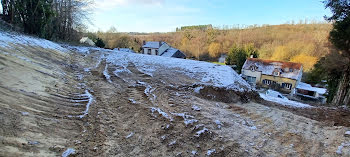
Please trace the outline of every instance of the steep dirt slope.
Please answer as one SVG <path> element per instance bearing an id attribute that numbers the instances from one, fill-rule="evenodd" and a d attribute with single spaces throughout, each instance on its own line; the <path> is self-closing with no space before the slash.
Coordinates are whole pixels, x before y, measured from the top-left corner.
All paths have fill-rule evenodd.
<path id="1" fill-rule="evenodd" d="M 253 101 L 257 95 L 230 68 L 207 63 L 126 53 L 95 48 L 83 47 L 60 46 L 51 42 L 13 34 L 0 33 L 0 126 L 0 156 L 133 156 L 350 156 L 350 137 L 343 136 L 348 127 L 330 125 L 301 116 L 272 105 L 266 106 Z"/>
<path id="2" fill-rule="evenodd" d="M 75 116 L 83 115 L 89 99 L 86 88 L 74 69 L 79 69 L 77 65 L 72 64 L 68 50 L 64 49 L 58 45 L 51 42 L 17 34 L 11 34 L 2 32 L 0 36 L 0 120 L 1 127 L 0 130 L 0 156 L 51 156 L 60 155 L 68 146 L 73 144 L 71 140 L 81 132 L 83 128 L 84 120 Z"/>

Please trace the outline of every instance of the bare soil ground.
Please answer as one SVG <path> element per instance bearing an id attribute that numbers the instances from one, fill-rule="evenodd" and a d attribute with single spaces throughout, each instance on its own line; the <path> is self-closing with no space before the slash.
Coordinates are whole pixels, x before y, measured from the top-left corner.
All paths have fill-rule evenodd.
<path id="1" fill-rule="evenodd" d="M 90 54 L 70 53 L 63 54 L 58 52 L 35 47 L 17 45 L 11 48 L 0 47 L 0 156 L 61 156 L 63 152 L 69 148 L 75 149 L 75 156 L 256 156 L 350 156 L 350 147 L 344 146 L 341 150 L 342 155 L 335 153 L 343 143 L 350 142 L 350 138 L 344 136 L 345 131 L 349 130 L 350 115 L 348 110 L 325 108 L 303 109 L 294 109 L 263 101 L 251 93 L 238 93 L 208 86 L 203 88 L 199 92 L 195 90 L 198 81 L 183 74 L 178 69 L 162 68 L 151 75 L 141 72 L 131 61 L 127 68 L 130 72 L 120 73 L 113 75 L 114 71 L 121 68 L 98 59 L 102 53 L 91 49 Z M 104 70 L 110 74 L 110 78 L 105 77 Z"/>

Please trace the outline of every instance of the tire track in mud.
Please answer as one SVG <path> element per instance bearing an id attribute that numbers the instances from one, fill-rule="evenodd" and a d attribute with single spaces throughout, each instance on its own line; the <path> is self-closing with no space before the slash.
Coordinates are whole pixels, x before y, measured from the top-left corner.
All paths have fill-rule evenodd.
<path id="1" fill-rule="evenodd" d="M 202 125 L 185 125 L 185 119 L 177 116 L 177 114 L 188 110 L 192 112 L 191 106 L 186 101 L 190 98 L 186 97 L 187 92 L 181 91 L 175 87 L 169 86 L 163 81 L 141 72 L 133 65 L 129 63 L 128 70 L 132 72 L 124 75 L 119 73 L 118 76 L 111 76 L 112 84 L 112 88 L 106 80 L 95 85 L 100 89 L 98 93 L 94 88 L 96 97 L 103 97 L 99 110 L 101 110 L 100 118 L 101 130 L 105 130 L 107 137 L 102 149 L 105 155 L 110 156 L 173 156 L 181 154 L 191 156 L 194 150 L 198 151 L 197 155 L 206 154 L 208 149 L 213 147 L 217 148 L 217 152 L 212 154 L 240 154 L 237 150 L 237 146 L 234 142 L 211 138 L 210 132 L 206 132 L 202 135 L 197 133 L 205 127 Z M 113 73 L 114 69 L 113 65 L 108 65 L 108 74 Z M 163 112 L 175 119 L 172 121 L 163 116 Z M 223 150 L 219 150 L 220 146 L 225 145 L 222 143 L 228 143 Z M 169 105 L 168 99 L 173 100 L 175 105 Z M 152 112 L 152 108 L 159 111 Z M 116 94 L 110 91 L 118 91 Z M 124 80 L 121 76 L 129 80 Z M 200 137 L 195 137 L 196 133 Z M 120 85 L 114 85 L 115 82 Z"/>
<path id="2" fill-rule="evenodd" d="M 67 60 L 73 64 L 67 64 L 66 61 L 59 61 L 49 58 L 50 65 L 47 60 L 41 58 L 46 56 L 48 52 L 44 52 L 40 49 L 32 48 L 31 50 L 42 53 L 34 58 L 30 58 L 31 62 L 25 64 L 30 64 L 22 75 L 30 74 L 35 77 L 34 79 L 39 82 L 38 86 L 43 86 L 46 94 L 42 94 L 34 92 L 26 92 L 27 88 L 21 89 L 17 89 L 6 84 L 0 84 L 0 120 L 0 124 L 2 124 L 1 135 L 1 141 L 0 156 L 31 156 L 35 153 L 35 156 L 60 156 L 66 148 L 75 145 L 73 141 L 75 137 L 80 135 L 82 119 L 78 118 L 68 118 L 69 115 L 73 117 L 83 115 L 86 110 L 86 106 L 90 99 L 89 99 L 85 90 L 81 88 L 76 88 L 79 83 L 83 83 L 82 72 L 78 65 L 74 65 L 75 60 Z M 24 61 L 17 59 L 12 59 L 6 62 L 6 68 L 11 68 L 15 69 Z M 21 50 L 23 54 L 32 53 L 27 50 Z M 18 82 L 24 85 L 32 83 L 30 82 Z M 56 52 L 52 52 L 48 57 L 55 55 Z M 56 57 L 62 59 L 68 59 L 63 57 Z M 60 68 L 59 72 L 53 71 Z M 4 110 L 7 114 L 1 114 Z M 47 80 L 51 80 L 48 84 Z M 10 135 L 5 137 L 2 135 Z M 31 57 L 30 55 L 25 57 Z M 43 65 L 48 64 L 48 66 Z M 17 120 L 12 120 L 14 118 Z"/>

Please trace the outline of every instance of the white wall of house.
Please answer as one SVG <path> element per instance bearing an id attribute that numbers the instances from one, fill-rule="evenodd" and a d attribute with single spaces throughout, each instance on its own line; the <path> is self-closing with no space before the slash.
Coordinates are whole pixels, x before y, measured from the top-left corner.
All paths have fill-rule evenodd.
<path id="1" fill-rule="evenodd" d="M 256 78 L 255 83 L 256 84 L 260 81 L 261 77 L 261 72 L 259 71 L 254 71 L 243 69 L 242 70 L 242 74 L 246 76 L 255 77 Z"/>
<path id="2" fill-rule="evenodd" d="M 158 55 L 160 55 L 165 51 L 171 47 L 166 43 L 162 44 L 159 48 L 159 52 Z"/>
<path id="3" fill-rule="evenodd" d="M 143 48 L 143 54 L 150 54 L 148 53 L 150 49 L 151 52 L 151 55 L 156 55 L 156 50 L 157 50 L 159 49 L 149 48 Z M 159 51 L 158 54 L 159 56 Z"/>

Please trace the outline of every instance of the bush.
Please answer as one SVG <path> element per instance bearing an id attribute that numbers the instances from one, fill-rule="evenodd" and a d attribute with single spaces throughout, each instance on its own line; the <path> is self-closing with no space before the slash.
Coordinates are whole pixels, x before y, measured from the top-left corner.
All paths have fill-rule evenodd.
<path id="1" fill-rule="evenodd" d="M 95 42 L 95 44 L 97 47 L 104 48 L 105 46 L 105 44 L 102 39 L 98 38 L 97 38 Z"/>

